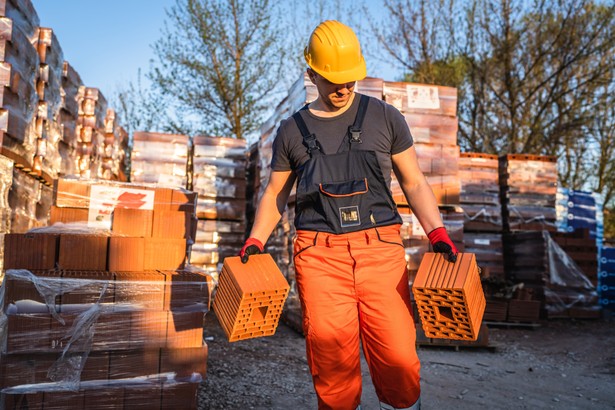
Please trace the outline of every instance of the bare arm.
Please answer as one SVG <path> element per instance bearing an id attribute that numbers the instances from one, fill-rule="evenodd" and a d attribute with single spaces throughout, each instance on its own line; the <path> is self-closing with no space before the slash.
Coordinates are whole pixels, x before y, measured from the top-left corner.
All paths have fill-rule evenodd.
<path id="1" fill-rule="evenodd" d="M 291 171 L 272 171 L 266 188 L 257 208 L 255 219 L 250 236 L 259 240 L 262 244 L 266 243 L 271 233 L 282 216 L 295 180 L 295 174 Z"/>
<path id="2" fill-rule="evenodd" d="M 444 226 L 443 224 L 434 194 L 425 177 L 419 167 L 414 145 L 404 151 L 392 156 L 393 169 L 410 207 L 426 233 L 430 232 L 436 228 Z"/>

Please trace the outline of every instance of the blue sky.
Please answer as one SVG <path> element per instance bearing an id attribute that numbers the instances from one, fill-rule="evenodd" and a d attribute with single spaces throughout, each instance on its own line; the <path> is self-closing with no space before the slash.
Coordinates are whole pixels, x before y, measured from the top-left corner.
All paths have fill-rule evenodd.
<path id="1" fill-rule="evenodd" d="M 153 54 L 151 46 L 159 37 L 166 17 L 164 10 L 172 6 L 176 0 L 31 0 L 39 17 L 41 26 L 53 29 L 63 51 L 64 59 L 70 63 L 80 75 L 86 86 L 99 88 L 108 99 L 120 86 L 136 79 L 139 67 L 146 71 Z"/>
<path id="2" fill-rule="evenodd" d="M 149 66 L 150 59 L 154 58 L 152 46 L 160 36 L 166 19 L 165 11 L 175 4 L 176 0 L 31 0 L 39 17 L 41 26 L 53 29 L 63 51 L 64 59 L 70 63 L 80 75 L 86 86 L 99 88 L 108 100 L 120 87 L 124 87 L 131 81 L 136 80 L 139 68 L 145 73 Z M 391 80 L 399 74 L 389 65 L 378 64 L 368 60 L 369 75 Z M 300 15 L 303 4 L 302 0 L 284 0 L 296 5 Z M 351 2 L 344 0 L 337 0 L 337 5 L 347 7 Z M 340 18 L 343 12 L 339 9 L 335 15 L 327 18 Z M 375 8 L 376 2 L 367 1 L 371 8 Z M 375 13 L 381 11 L 376 8 Z"/>

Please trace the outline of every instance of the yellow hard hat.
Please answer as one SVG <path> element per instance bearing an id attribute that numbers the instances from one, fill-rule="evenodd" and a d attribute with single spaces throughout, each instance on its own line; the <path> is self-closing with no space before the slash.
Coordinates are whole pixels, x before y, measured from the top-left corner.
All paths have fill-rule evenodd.
<path id="1" fill-rule="evenodd" d="M 315 28 L 310 37 L 308 45 L 304 51 L 305 60 L 310 68 L 329 81 L 335 84 L 342 84 L 360 80 L 366 77 L 366 66 L 364 58 L 361 52 L 360 44 L 357 37 L 351 28 L 337 21 L 329 20 L 323 22 Z"/>

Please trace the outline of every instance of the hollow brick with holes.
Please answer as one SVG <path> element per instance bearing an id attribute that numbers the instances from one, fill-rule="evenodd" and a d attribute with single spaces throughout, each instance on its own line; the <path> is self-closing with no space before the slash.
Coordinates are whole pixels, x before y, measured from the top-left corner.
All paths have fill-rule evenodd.
<path id="1" fill-rule="evenodd" d="M 247 263 L 243 264 L 239 257 L 226 257 L 220 274 L 216 292 L 213 302 L 213 308 L 230 342 L 257 337 L 273 335 L 276 330 L 289 289 L 288 283 L 269 254 L 250 255 Z"/>
<path id="2" fill-rule="evenodd" d="M 439 338 L 461 340 L 477 340 L 486 304 L 475 255 L 471 253 L 459 253 L 455 263 L 448 262 L 442 254 L 432 253 L 426 253 L 419 267 L 412 289 L 425 335 L 430 338 Z"/>

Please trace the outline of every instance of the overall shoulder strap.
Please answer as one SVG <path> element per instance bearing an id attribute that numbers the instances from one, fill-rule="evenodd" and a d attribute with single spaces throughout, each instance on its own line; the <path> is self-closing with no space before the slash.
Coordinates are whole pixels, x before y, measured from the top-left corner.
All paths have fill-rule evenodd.
<path id="1" fill-rule="evenodd" d="M 314 154 L 321 154 L 321 149 L 316 138 L 315 134 L 311 133 L 310 132 L 304 120 L 301 115 L 300 111 L 295 112 L 292 116 L 303 138 L 304 143 L 307 147 L 308 153 L 311 157 Z"/>
<path id="2" fill-rule="evenodd" d="M 353 124 L 349 128 L 350 143 L 362 143 L 361 136 L 360 138 L 362 124 L 366 114 L 367 108 L 369 101 L 369 97 L 365 95 L 360 95 L 360 100 L 358 110 Z"/>

